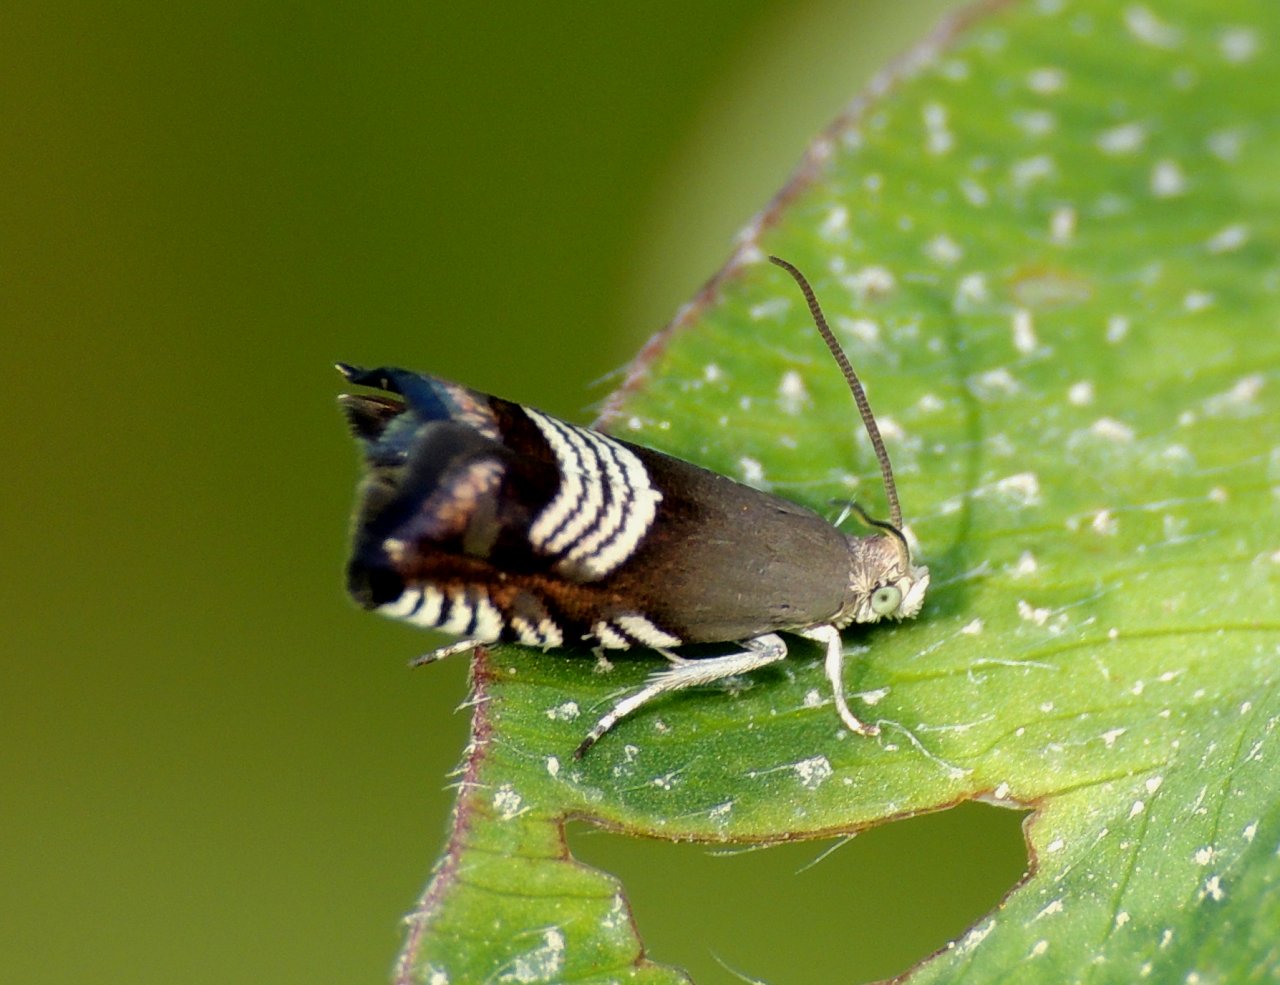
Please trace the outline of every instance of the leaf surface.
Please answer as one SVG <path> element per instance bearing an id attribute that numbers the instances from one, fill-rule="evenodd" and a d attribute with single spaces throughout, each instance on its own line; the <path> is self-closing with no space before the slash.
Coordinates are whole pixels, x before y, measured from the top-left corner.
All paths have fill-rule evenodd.
<path id="1" fill-rule="evenodd" d="M 806 271 L 867 387 L 895 464 L 906 519 L 934 581 L 922 615 L 912 622 L 847 631 L 846 690 L 885 731 L 877 740 L 850 736 L 835 718 L 816 646 L 792 639 L 791 660 L 745 679 L 673 695 L 626 719 L 580 762 L 570 754 L 600 712 L 662 664 L 661 657 L 621 656 L 606 673 L 589 657 L 504 649 L 479 657 L 475 669 L 475 722 L 450 843 L 411 925 L 400 976 L 427 982 L 684 982 L 682 973 L 647 962 L 619 884 L 568 856 L 562 826 L 570 816 L 661 838 L 768 843 L 844 832 L 977 797 L 1036 808 L 1027 832 L 1035 870 L 992 914 L 910 975 L 912 981 L 1018 981 L 1267 980 L 1280 968 L 1280 785 L 1277 774 L 1277 673 L 1280 663 L 1280 409 L 1277 405 L 1280 211 L 1280 7 L 1268 2 L 1135 4 L 1044 2 L 993 6 L 949 24 L 815 143 L 796 178 L 750 228 L 734 260 L 641 356 L 607 416 L 610 429 L 831 514 L 830 500 L 855 496 L 875 515 L 884 511 L 877 470 L 840 377 L 815 334 L 794 284 L 762 258 L 777 253 Z"/>

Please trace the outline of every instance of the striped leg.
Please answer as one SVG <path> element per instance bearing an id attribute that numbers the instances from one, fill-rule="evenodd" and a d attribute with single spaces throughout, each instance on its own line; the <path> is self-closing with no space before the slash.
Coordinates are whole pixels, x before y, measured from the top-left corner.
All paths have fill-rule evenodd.
<path id="1" fill-rule="evenodd" d="M 787 653 L 785 642 L 775 634 L 766 634 L 742 643 L 747 648 L 741 652 L 704 659 L 675 658 L 671 669 L 661 671 L 652 675 L 644 686 L 621 700 L 598 721 L 575 751 L 574 759 L 580 758 L 621 719 L 651 700 L 665 693 L 711 683 L 729 677 L 749 672 L 784 659 Z M 665 654 L 670 659 L 675 655 Z"/>
<path id="2" fill-rule="evenodd" d="M 412 668 L 423 666 L 456 654 L 471 650 L 490 641 L 475 639 L 464 639 L 441 647 L 420 656 L 412 660 L 409 665 Z"/>
<path id="3" fill-rule="evenodd" d="M 862 722 L 851 713 L 845 698 L 843 686 L 843 673 L 844 655 L 842 641 L 838 630 L 833 625 L 821 625 L 800 631 L 796 634 L 824 645 L 827 649 L 825 668 L 826 675 L 832 686 L 835 705 L 840 718 L 849 729 L 856 734 L 866 736 L 878 735 L 880 730 L 877 725 Z"/>

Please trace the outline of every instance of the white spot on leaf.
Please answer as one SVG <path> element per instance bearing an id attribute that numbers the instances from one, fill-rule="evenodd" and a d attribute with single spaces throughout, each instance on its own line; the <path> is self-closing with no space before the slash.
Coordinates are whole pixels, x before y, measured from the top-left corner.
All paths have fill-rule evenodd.
<path id="1" fill-rule="evenodd" d="M 1038 94 L 1047 95 L 1060 92 L 1066 86 L 1066 75 L 1064 71 L 1055 67 L 1043 67 L 1031 71 L 1027 77 L 1027 85 L 1030 90 Z"/>
<path id="2" fill-rule="evenodd" d="M 960 184 L 961 193 L 969 204 L 975 207 L 980 208 L 987 206 L 990 201 L 990 194 L 986 188 L 974 179 L 968 177 L 961 179 Z"/>
<path id="3" fill-rule="evenodd" d="M 1038 626 L 1044 626 L 1052 612 L 1047 608 L 1039 607 L 1035 607 L 1025 600 L 1019 600 L 1017 603 L 1017 610 L 1020 617 L 1025 621 L 1031 622 Z"/>
<path id="4" fill-rule="evenodd" d="M 1028 507 L 1040 504 L 1041 493 L 1039 481 L 1036 473 L 1024 472 L 1005 477 L 997 481 L 993 487 L 996 493 L 1019 502 L 1023 506 Z"/>
<path id="5" fill-rule="evenodd" d="M 1021 190 L 1025 189 L 1032 184 L 1046 179 L 1054 175 L 1056 171 L 1056 167 L 1052 158 L 1047 155 L 1038 155 L 1014 162 L 1010 170 L 1010 177 L 1015 187 Z"/>
<path id="6" fill-rule="evenodd" d="M 970 388 L 979 399 L 985 399 L 998 395 L 1011 395 L 1020 392 L 1020 386 L 1007 368 L 1002 367 L 978 374 L 970 379 Z"/>
<path id="7" fill-rule="evenodd" d="M 997 921 L 993 918 L 984 924 L 973 928 L 961 939 L 956 949 L 961 953 L 966 953 L 981 944 L 995 928 Z"/>
<path id="8" fill-rule="evenodd" d="M 958 262 L 963 256 L 963 250 L 955 240 L 945 234 L 939 234 L 928 241 L 924 247 L 925 255 L 934 262 L 946 266 L 951 266 Z"/>
<path id="9" fill-rule="evenodd" d="M 1012 319 L 1012 332 L 1014 349 L 1021 354 L 1028 355 L 1035 351 L 1038 341 L 1034 329 L 1032 314 L 1028 309 L 1019 308 L 1014 311 Z"/>
<path id="10" fill-rule="evenodd" d="M 1242 222 L 1225 227 L 1213 235 L 1206 243 L 1206 249 L 1213 254 L 1219 254 L 1233 251 L 1242 247 L 1248 240 L 1248 228 Z"/>
<path id="11" fill-rule="evenodd" d="M 519 983 L 523 985 L 535 985 L 539 983 L 549 983 L 560 980 L 565 965 L 566 949 L 565 933 L 559 927 L 552 927 L 544 931 L 540 945 L 511 959 L 510 969 L 498 976 L 497 981 Z"/>
<path id="12" fill-rule="evenodd" d="M 759 489 L 767 489 L 769 484 L 766 480 L 763 466 L 758 460 L 748 456 L 741 456 L 738 463 L 740 473 L 745 483 Z"/>
<path id="13" fill-rule="evenodd" d="M 1057 118 L 1053 113 L 1047 110 L 1039 109 L 1037 110 L 1026 110 L 1015 112 L 1012 117 L 1014 124 L 1028 136 L 1033 138 L 1046 136 L 1054 131 L 1057 125 Z"/>
<path id="14" fill-rule="evenodd" d="M 843 205 L 838 205 L 831 209 L 820 228 L 822 235 L 830 240 L 843 238 L 847 233 L 849 216 L 848 209 Z"/>
<path id="15" fill-rule="evenodd" d="M 1265 382 L 1263 375 L 1259 373 L 1243 377 L 1228 391 L 1207 398 L 1203 404 L 1204 413 L 1208 416 L 1248 416 L 1258 412 L 1256 402 Z"/>
<path id="16" fill-rule="evenodd" d="M 1015 565 L 1010 570 L 1012 575 L 1016 577 L 1025 577 L 1036 573 L 1038 569 L 1038 563 L 1034 555 L 1029 551 L 1023 551 Z"/>
<path id="17" fill-rule="evenodd" d="M 1153 165 L 1150 178 L 1150 188 L 1153 195 L 1158 198 L 1169 198 L 1181 196 L 1186 193 L 1188 184 L 1186 176 L 1181 166 L 1175 161 L 1171 159 L 1162 159 Z"/>
<path id="18" fill-rule="evenodd" d="M 1089 428 L 1090 434 L 1101 439 L 1117 443 L 1128 443 L 1133 441 L 1135 434 L 1133 428 L 1124 423 L 1108 417 L 1103 417 L 1095 421 Z"/>
<path id="19" fill-rule="evenodd" d="M 1054 210 L 1050 218 L 1050 237 L 1053 242 L 1059 244 L 1065 244 L 1071 241 L 1075 234 L 1077 221 L 1077 214 L 1075 209 L 1067 206 L 1063 206 Z"/>
<path id="20" fill-rule="evenodd" d="M 748 310 L 749 317 L 757 321 L 768 319 L 773 320 L 779 319 L 790 310 L 791 302 L 788 297 L 775 297 L 751 306 Z"/>
<path id="21" fill-rule="evenodd" d="M 575 701 L 567 701 L 546 711 L 546 716 L 553 721 L 574 721 L 579 717 L 580 711 L 579 707 Z"/>
<path id="22" fill-rule="evenodd" d="M 925 105 L 922 111 L 926 130 L 926 147 L 929 153 L 936 156 L 946 154 L 954 147 L 954 137 L 948 127 L 947 112 L 946 107 L 936 102 L 932 102 Z"/>
<path id="23" fill-rule="evenodd" d="M 834 774 L 830 763 L 826 757 L 820 755 L 794 763 L 792 768 L 800 782 L 807 789 L 817 789 L 824 782 Z"/>
<path id="24" fill-rule="evenodd" d="M 1092 403 L 1094 399 L 1094 384 L 1090 381 L 1078 381 L 1069 387 L 1067 396 L 1070 403 L 1075 406 L 1086 406 Z"/>
<path id="25" fill-rule="evenodd" d="M 1225 163 L 1233 163 L 1239 158 L 1244 142 L 1244 135 L 1240 130 L 1230 128 L 1211 132 L 1206 138 L 1206 146 L 1210 153 Z"/>
<path id="26" fill-rule="evenodd" d="M 880 339 L 880 329 L 878 323 L 872 319 L 864 318 L 851 319 L 844 317 L 837 317 L 836 322 L 841 331 L 857 339 L 869 347 L 875 347 L 879 345 Z"/>
<path id="27" fill-rule="evenodd" d="M 945 405 L 941 398 L 931 392 L 927 392 L 920 397 L 916 404 L 917 409 L 922 413 L 932 413 L 943 409 Z"/>
<path id="28" fill-rule="evenodd" d="M 511 820 L 523 813 L 526 809 L 522 798 L 510 783 L 500 785 L 493 795 L 492 805 L 502 820 Z"/>
<path id="29" fill-rule="evenodd" d="M 1118 520 L 1108 509 L 1102 509 L 1095 514 L 1090 524 L 1091 528 L 1101 536 L 1115 536 L 1118 531 Z"/>
<path id="30" fill-rule="evenodd" d="M 1234 26 L 1223 30 L 1219 36 L 1218 41 L 1219 48 L 1225 60 L 1233 64 L 1239 64 L 1252 60 L 1258 52 L 1260 45 L 1258 34 L 1253 28 Z"/>
<path id="31" fill-rule="evenodd" d="M 956 308 L 961 311 L 970 310 L 972 306 L 985 304 L 989 301 L 990 295 L 986 277 L 979 273 L 971 273 L 962 277 L 957 285 L 953 303 Z"/>
<path id="32" fill-rule="evenodd" d="M 1183 308 L 1189 312 L 1196 312 L 1204 310 L 1210 307 L 1213 303 L 1215 299 L 1212 292 L 1204 291 L 1191 291 L 1186 294 L 1183 299 Z"/>
<path id="33" fill-rule="evenodd" d="M 1116 156 L 1133 154 L 1140 150 L 1144 145 L 1148 135 L 1147 127 L 1137 122 L 1130 122 L 1102 131 L 1095 139 L 1096 146 L 1105 154 Z"/>
<path id="34" fill-rule="evenodd" d="M 1125 25 L 1133 37 L 1142 43 L 1154 47 L 1165 49 L 1171 49 L 1179 46 L 1182 41 L 1182 32 L 1159 17 L 1149 8 L 1144 5 L 1134 5 L 1125 9 L 1124 14 Z"/>
<path id="35" fill-rule="evenodd" d="M 846 279 L 846 283 L 854 292 L 860 304 L 885 297 L 891 293 L 896 286 L 896 280 L 889 270 L 881 266 L 868 266 L 854 273 Z"/>
<path id="36" fill-rule="evenodd" d="M 789 370 L 783 376 L 779 385 L 779 404 L 783 412 L 792 415 L 798 415 L 808 400 L 809 396 L 802 377 L 796 370 Z"/>

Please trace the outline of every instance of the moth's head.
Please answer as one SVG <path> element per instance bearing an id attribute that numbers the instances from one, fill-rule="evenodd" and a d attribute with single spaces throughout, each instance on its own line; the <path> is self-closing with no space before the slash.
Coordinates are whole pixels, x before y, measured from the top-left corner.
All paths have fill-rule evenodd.
<path id="1" fill-rule="evenodd" d="M 849 590 L 844 607 L 836 623 L 841 626 L 853 623 L 871 623 L 886 619 L 900 620 L 914 617 L 921 609 L 930 579 L 928 568 L 914 563 L 908 543 L 901 531 L 888 525 L 876 524 L 884 527 L 884 532 L 870 536 L 848 537 L 850 557 Z"/>

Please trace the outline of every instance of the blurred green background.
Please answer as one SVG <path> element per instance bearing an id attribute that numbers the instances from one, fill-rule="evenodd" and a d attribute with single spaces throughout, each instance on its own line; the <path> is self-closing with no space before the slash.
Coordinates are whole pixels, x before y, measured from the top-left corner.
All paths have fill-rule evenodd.
<path id="1" fill-rule="evenodd" d="M 0 503 L 7 674 L 0 696 L 0 883 L 0 982 L 383 982 L 400 943 L 399 919 L 424 885 L 448 821 L 448 777 L 466 739 L 464 661 L 410 674 L 404 663 L 435 640 L 357 611 L 343 596 L 341 570 L 357 458 L 335 409 L 335 359 L 423 368 L 587 422 L 633 351 L 727 258 L 734 234 L 783 182 L 808 142 L 876 70 L 929 29 L 947 3 L 687 1 L 643 4 L 10 4 L 0 15 L 3 115 L 0 292 L 5 378 L 0 392 L 10 467 Z M 961 931 L 1014 883 L 1025 862 L 1015 813 L 974 806 L 869 832 L 798 874 L 828 846 L 811 844 L 721 858 L 700 847 L 635 842 L 574 827 L 574 850 L 626 879 L 652 957 L 689 966 L 703 983 L 736 980 L 717 962 L 780 983 L 848 981 L 893 973 Z"/>

